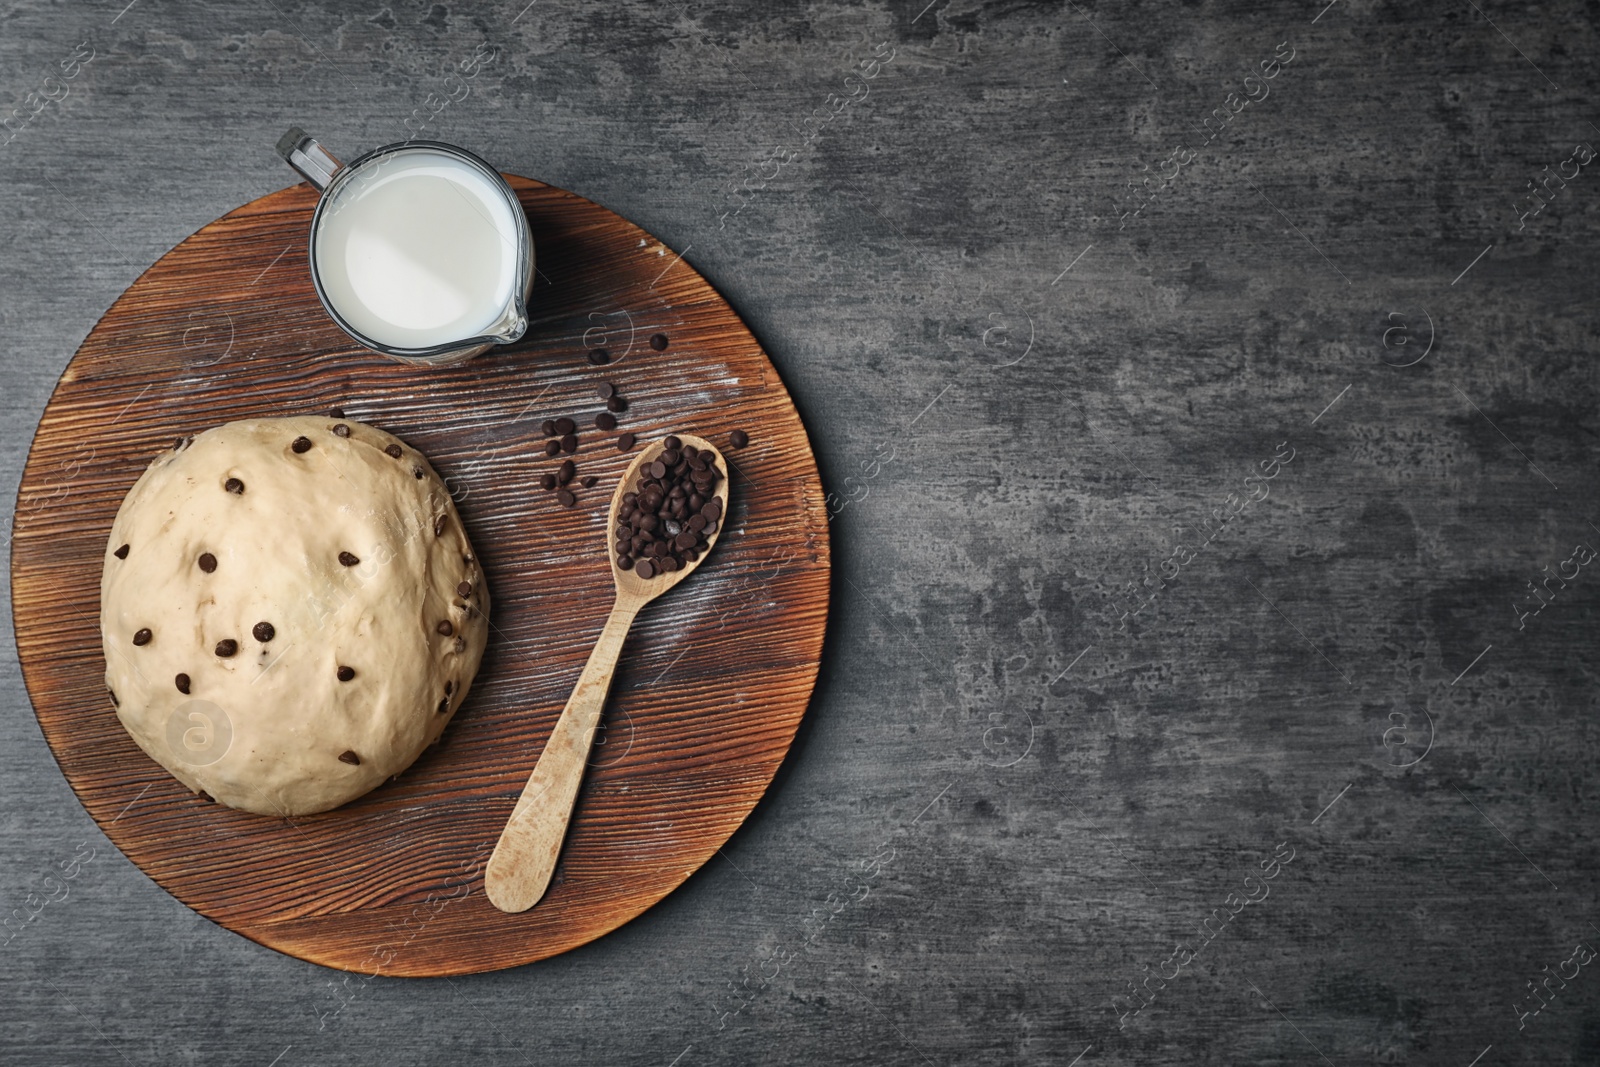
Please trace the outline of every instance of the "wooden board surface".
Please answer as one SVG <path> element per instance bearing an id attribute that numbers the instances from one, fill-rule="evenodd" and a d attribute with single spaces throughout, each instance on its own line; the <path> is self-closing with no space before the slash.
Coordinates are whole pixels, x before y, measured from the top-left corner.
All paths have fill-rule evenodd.
<path id="1" fill-rule="evenodd" d="M 644 231 L 594 203 L 535 181 L 509 176 L 531 220 L 539 264 L 526 338 L 451 369 L 420 370 L 384 360 L 356 346 L 326 317 L 311 286 L 304 245 L 317 194 L 305 184 L 262 197 L 203 228 L 154 264 L 108 311 L 71 361 L 42 417 L 20 486 L 11 563 L 14 625 L 25 679 L 45 736 L 75 793 L 113 842 L 158 884 L 207 917 L 266 946 L 332 967 L 394 975 L 454 975 L 515 966 L 580 946 L 641 914 L 704 863 L 740 824 L 771 782 L 803 715 L 817 673 L 827 615 L 830 559 L 824 492 L 802 423 L 767 356 L 730 307 L 695 271 Z M 330 410 L 387 429 L 425 452 L 446 479 L 482 560 L 493 598 L 491 641 L 475 685 L 441 741 L 400 777 L 336 811 L 289 821 L 238 812 L 198 799 L 142 753 L 122 729 L 106 694 L 98 625 L 100 564 L 117 505 L 151 458 L 174 439 L 234 419 Z M 735 467 L 727 534 L 698 573 L 642 612 L 627 645 L 562 860 L 545 900 L 524 915 L 501 914 L 482 895 L 482 867 L 609 611 L 612 594 L 602 529 L 610 493 L 630 458 L 592 426 L 600 380 L 612 381 L 631 406 L 618 420 L 645 441 L 681 429 L 726 446 L 731 429 L 747 430 L 750 447 L 728 453 Z M 539 422 L 564 414 L 585 425 L 576 462 L 602 480 L 567 511 L 536 484 L 547 468 Z M 597 345 L 613 353 L 610 367 L 591 367 L 583 353 Z M 664 353 L 647 344 L 656 331 L 671 338 Z"/>

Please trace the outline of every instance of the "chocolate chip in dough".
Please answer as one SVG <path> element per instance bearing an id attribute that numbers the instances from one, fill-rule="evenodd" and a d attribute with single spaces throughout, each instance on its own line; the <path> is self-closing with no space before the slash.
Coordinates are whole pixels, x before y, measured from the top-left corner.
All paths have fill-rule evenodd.
<path id="1" fill-rule="evenodd" d="M 352 750 L 346 750 L 337 757 L 339 761 L 351 765 L 360 765 L 361 761 L 360 757 Z"/>
<path id="2" fill-rule="evenodd" d="M 229 477 L 224 484 L 224 489 L 228 492 L 237 495 L 242 495 L 246 489 L 243 481 L 235 477 Z"/>
<path id="3" fill-rule="evenodd" d="M 473 591 L 472 583 L 468 581 L 461 581 L 456 588 L 457 594 L 464 598 L 470 597 Z"/>
<path id="4" fill-rule="evenodd" d="M 206 573 L 213 573 L 217 568 L 218 563 L 216 557 L 212 554 L 208 552 L 201 554 L 198 558 L 197 563 L 201 570 Z"/>
<path id="5" fill-rule="evenodd" d="M 120 700 L 113 689 L 108 688 L 107 692 L 114 706 L 120 707 Z"/>
<path id="6" fill-rule="evenodd" d="M 348 567 L 352 567 L 357 565 L 361 562 L 359 557 L 348 551 L 341 551 L 338 555 L 338 560 L 341 565 Z"/>
<path id="7" fill-rule="evenodd" d="M 142 628 L 135 632 L 132 639 L 132 643 L 136 646 L 143 646 L 149 643 L 153 638 L 153 634 L 150 628 Z"/>
<path id="8" fill-rule="evenodd" d="M 204 790 L 199 790 L 197 796 L 204 801 L 211 803 L 216 803 L 216 799 Z"/>
<path id="9" fill-rule="evenodd" d="M 400 445 L 395 443 L 391 443 L 384 448 L 385 453 L 393 458 L 398 459 L 402 457 L 403 451 Z"/>
<path id="10" fill-rule="evenodd" d="M 336 676 L 340 682 L 347 682 L 353 679 L 356 673 L 354 669 L 348 666 L 341 665 L 337 669 Z"/>
<path id="11" fill-rule="evenodd" d="M 113 554 L 117 559 L 126 559 L 130 550 L 130 545 L 125 543 L 115 550 Z"/>
<path id="12" fill-rule="evenodd" d="M 175 686 L 179 692 L 186 695 L 190 693 L 191 683 L 190 677 L 185 673 L 180 673 L 175 676 Z"/>
<path id="13" fill-rule="evenodd" d="M 302 454 L 308 451 L 312 446 L 312 442 L 307 436 L 299 436 L 292 442 L 291 447 L 292 451 L 298 454 Z"/>
<path id="14" fill-rule="evenodd" d="M 441 700 L 436 710 L 438 714 L 443 714 L 448 711 L 449 703 L 449 699 L 447 695 L 446 698 Z"/>
<path id="15" fill-rule="evenodd" d="M 214 651 L 219 658 L 230 658 L 236 654 L 238 650 L 238 642 L 233 639 L 223 639 L 216 644 Z"/>
<path id="16" fill-rule="evenodd" d="M 424 470 L 420 465 L 416 465 L 411 469 L 415 479 L 420 480 L 424 478 Z"/>
<path id="17" fill-rule="evenodd" d="M 667 336 L 663 333 L 656 333 L 651 336 L 649 340 L 650 347 L 657 352 L 663 351 L 668 347 L 669 341 Z"/>
<path id="18" fill-rule="evenodd" d="M 252 630 L 253 637 L 258 641 L 263 643 L 270 642 L 275 636 L 275 627 L 269 622 L 263 621 L 256 623 Z"/>

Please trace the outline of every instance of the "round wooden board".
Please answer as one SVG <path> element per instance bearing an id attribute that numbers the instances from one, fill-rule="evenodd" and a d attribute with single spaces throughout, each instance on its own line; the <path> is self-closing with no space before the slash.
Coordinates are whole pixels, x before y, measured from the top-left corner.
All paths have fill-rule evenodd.
<path id="1" fill-rule="evenodd" d="M 11 562 L 13 619 L 23 671 L 44 735 L 77 796 L 112 841 L 157 883 L 204 916 L 261 944 L 327 966 L 385 975 L 450 976 L 522 965 L 587 943 L 644 912 L 713 855 L 758 802 L 786 754 L 814 686 L 827 618 L 830 560 L 825 502 L 810 444 L 790 398 L 757 341 L 710 284 L 647 233 L 597 204 L 534 181 L 508 175 L 532 223 L 539 269 L 526 339 L 453 368 L 422 370 L 384 360 L 355 345 L 327 317 L 311 288 L 305 246 L 316 193 L 305 184 L 263 197 L 204 227 L 154 264 L 105 314 L 70 363 L 42 417 L 19 488 Z M 199 799 L 148 758 L 123 731 L 106 694 L 98 619 L 101 564 L 115 510 L 148 461 L 176 437 L 242 418 L 323 412 L 333 408 L 396 434 L 425 453 L 446 479 L 480 556 L 493 598 L 491 644 L 471 693 L 442 739 L 400 777 L 334 812 L 290 820 L 242 813 Z M 726 445 L 731 429 L 746 429 L 750 447 L 727 453 L 734 467 L 728 530 L 697 574 L 641 613 L 628 641 L 560 864 L 547 896 L 528 913 L 501 914 L 482 895 L 482 868 L 607 615 L 612 598 L 603 525 L 610 494 L 630 457 L 592 426 L 600 380 L 612 381 L 630 405 L 619 425 L 647 441 L 681 429 Z M 536 485 L 547 468 L 540 421 L 565 415 L 580 423 L 579 474 L 601 477 L 570 511 Z M 597 345 L 612 351 L 611 366 L 591 367 L 583 354 Z M 665 353 L 648 346 L 655 331 L 672 339 Z"/>

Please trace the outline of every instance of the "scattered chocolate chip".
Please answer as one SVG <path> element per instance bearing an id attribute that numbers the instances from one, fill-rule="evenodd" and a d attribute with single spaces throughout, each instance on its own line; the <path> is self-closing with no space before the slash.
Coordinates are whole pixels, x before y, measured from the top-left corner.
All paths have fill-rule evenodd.
<path id="1" fill-rule="evenodd" d="M 152 630 L 148 628 L 141 628 L 133 634 L 132 643 L 136 646 L 142 646 L 148 644 L 153 638 Z"/>
<path id="2" fill-rule="evenodd" d="M 175 686 L 180 693 L 186 694 L 190 694 L 191 682 L 190 677 L 185 673 L 180 673 L 175 676 Z"/>
<path id="3" fill-rule="evenodd" d="M 627 410 L 627 402 L 619 395 L 614 395 L 605 401 L 608 411 L 615 413 L 620 413 Z"/>
<path id="4" fill-rule="evenodd" d="M 557 486 L 557 479 L 555 474 L 547 473 L 541 476 L 540 483 L 542 488 L 546 491 L 553 491 Z"/>
<path id="5" fill-rule="evenodd" d="M 245 490 L 245 485 L 241 480 L 235 477 L 230 477 L 224 482 L 224 487 L 227 492 L 237 495 L 242 495 Z"/>
<path id="6" fill-rule="evenodd" d="M 234 656 L 238 650 L 238 642 L 233 639 L 223 639 L 216 644 L 214 651 L 216 656 L 223 658 L 228 658 Z"/>
<path id="7" fill-rule="evenodd" d="M 576 428 L 576 424 L 573 419 L 567 417 L 563 417 L 555 421 L 554 425 L 556 430 L 556 435 L 561 436 L 574 433 Z"/>
<path id="8" fill-rule="evenodd" d="M 609 412 L 602 412 L 595 416 L 594 423 L 595 427 L 599 430 L 607 432 L 614 430 L 617 425 L 617 418 Z"/>
<path id="9" fill-rule="evenodd" d="M 464 598 L 470 597 L 473 591 L 473 587 L 471 581 L 461 581 L 455 589 L 458 595 Z"/>
<path id="10" fill-rule="evenodd" d="M 551 439 L 545 443 L 545 452 L 547 456 L 553 456 L 558 455 L 561 451 L 561 446 L 559 440 Z"/>
<path id="11" fill-rule="evenodd" d="M 107 692 L 114 706 L 120 707 L 120 700 L 113 689 L 108 688 Z"/>
<path id="12" fill-rule="evenodd" d="M 308 451 L 312 446 L 312 442 L 307 436 L 299 436 L 292 442 L 291 447 L 292 451 L 298 454 L 302 454 Z"/>
<path id="13" fill-rule="evenodd" d="M 735 448 L 742 449 L 748 445 L 749 441 L 748 435 L 744 430 L 736 429 L 729 434 L 730 444 Z"/>
<path id="14" fill-rule="evenodd" d="M 341 551 L 338 555 L 338 560 L 341 565 L 348 567 L 357 566 L 360 562 L 360 558 L 348 551 Z"/>
<path id="15" fill-rule="evenodd" d="M 575 463 L 571 460 L 566 460 L 559 466 L 556 476 L 558 484 L 564 485 L 571 481 L 575 474 Z"/>
<path id="16" fill-rule="evenodd" d="M 551 437 L 558 436 L 554 420 L 547 419 L 542 421 L 541 426 L 541 432 L 546 438 Z"/>
<path id="17" fill-rule="evenodd" d="M 580 484 L 585 488 L 591 488 L 599 481 L 598 476 L 591 475 L 580 478 Z"/>
<path id="18" fill-rule="evenodd" d="M 216 558 L 213 554 L 207 552 L 201 554 L 198 558 L 197 563 L 201 570 L 206 573 L 213 573 L 217 568 L 218 562 Z"/>
<path id="19" fill-rule="evenodd" d="M 328 410 L 328 416 L 337 419 L 341 419 L 345 418 L 345 413 L 343 409 L 335 407 Z"/>
<path id="20" fill-rule="evenodd" d="M 436 629 L 438 633 L 444 636 L 452 636 L 454 633 L 454 628 L 452 624 L 449 620 L 441 620 L 437 625 Z"/>
<path id="21" fill-rule="evenodd" d="M 398 459 L 402 457 L 403 451 L 400 445 L 396 443 L 390 443 L 384 448 L 385 453 L 393 458 Z"/>
<path id="22" fill-rule="evenodd" d="M 257 641 L 264 643 L 269 642 L 275 637 L 275 627 L 269 622 L 263 621 L 258 623 L 253 627 L 252 634 Z"/>
<path id="23" fill-rule="evenodd" d="M 636 442 L 636 435 L 630 432 L 625 432 L 617 439 L 617 447 L 619 451 L 626 452 L 632 450 Z"/>
<path id="24" fill-rule="evenodd" d="M 436 536 L 441 536 L 445 529 L 447 520 L 445 514 L 441 514 L 434 519 L 433 530 Z"/>
<path id="25" fill-rule="evenodd" d="M 349 437 L 350 433 L 349 427 L 342 423 L 332 426 L 332 432 L 336 435 L 345 438 Z"/>
<path id="26" fill-rule="evenodd" d="M 602 381 L 597 387 L 596 391 L 599 398 L 603 400 L 608 399 L 615 394 L 616 390 L 614 385 L 607 381 Z"/>
<path id="27" fill-rule="evenodd" d="M 650 347 L 656 351 L 664 351 L 668 346 L 669 342 L 667 336 L 663 333 L 656 333 L 651 336 L 649 340 Z"/>
<path id="28" fill-rule="evenodd" d="M 125 543 L 115 550 L 113 554 L 117 559 L 126 559 L 130 550 L 130 545 Z"/>
<path id="29" fill-rule="evenodd" d="M 578 445 L 578 439 L 574 433 L 568 433 L 560 438 L 559 445 L 561 451 L 570 454 L 576 452 Z"/>
<path id="30" fill-rule="evenodd" d="M 337 757 L 339 761 L 351 765 L 359 765 L 361 761 L 360 757 L 352 750 L 346 750 Z"/>
<path id="31" fill-rule="evenodd" d="M 448 711 L 449 703 L 448 695 L 446 698 L 441 700 L 437 708 L 437 713 L 442 714 L 446 713 Z"/>
<path id="32" fill-rule="evenodd" d="M 420 480 L 424 478 L 424 469 L 419 465 L 413 465 L 412 472 L 415 479 Z"/>
<path id="33" fill-rule="evenodd" d="M 336 676 L 340 682 L 347 682 L 353 679 L 356 673 L 354 669 L 348 666 L 341 665 L 337 669 Z"/>
<path id="34" fill-rule="evenodd" d="M 576 502 L 576 498 L 574 493 L 564 488 L 558 491 L 557 496 L 558 501 L 565 507 L 572 508 Z"/>
<path id="35" fill-rule="evenodd" d="M 588 351 L 587 358 L 590 364 L 598 366 L 608 364 L 610 360 L 609 352 L 603 348 L 596 348 Z"/>

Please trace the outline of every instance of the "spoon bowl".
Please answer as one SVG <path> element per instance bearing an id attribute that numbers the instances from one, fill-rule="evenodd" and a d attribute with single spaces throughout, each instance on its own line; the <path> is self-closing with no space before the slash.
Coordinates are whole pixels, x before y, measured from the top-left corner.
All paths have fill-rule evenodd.
<path id="1" fill-rule="evenodd" d="M 638 600 L 641 606 L 680 583 L 708 557 L 721 533 L 722 519 L 716 523 L 697 559 L 686 562 L 676 571 L 658 572 L 651 578 L 641 578 L 633 568 L 624 569 L 619 566 L 616 552 L 610 541 L 618 525 L 626 494 L 637 490 L 649 465 L 659 460 L 666 451 L 666 437 L 645 447 L 627 468 L 612 497 L 607 520 L 608 541 L 607 554 L 619 600 L 625 597 Z M 711 498 L 720 503 L 724 520 L 728 512 L 728 475 L 725 458 L 709 441 L 692 435 L 679 433 L 674 435 L 682 446 L 692 446 L 702 454 L 709 454 L 718 477 L 717 487 Z"/>

